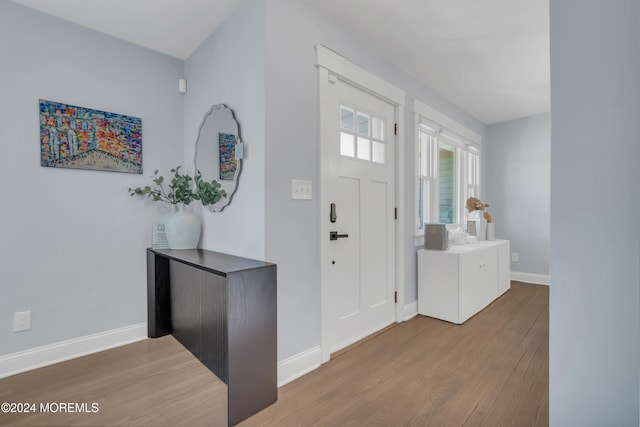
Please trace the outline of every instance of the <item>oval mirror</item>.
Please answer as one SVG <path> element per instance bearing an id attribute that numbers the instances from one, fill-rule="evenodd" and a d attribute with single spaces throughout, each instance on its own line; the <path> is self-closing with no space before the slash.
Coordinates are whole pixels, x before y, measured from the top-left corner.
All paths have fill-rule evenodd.
<path id="1" fill-rule="evenodd" d="M 209 210 L 216 212 L 221 211 L 231 203 L 234 194 L 237 189 L 242 163 L 242 159 L 244 150 L 240 135 L 239 125 L 235 118 L 233 111 L 224 104 L 218 104 L 212 106 L 205 115 L 199 129 L 195 150 L 195 169 L 202 174 L 202 179 L 206 181 L 216 180 L 221 184 L 221 188 L 226 191 L 226 196 L 216 203 L 207 206 Z"/>

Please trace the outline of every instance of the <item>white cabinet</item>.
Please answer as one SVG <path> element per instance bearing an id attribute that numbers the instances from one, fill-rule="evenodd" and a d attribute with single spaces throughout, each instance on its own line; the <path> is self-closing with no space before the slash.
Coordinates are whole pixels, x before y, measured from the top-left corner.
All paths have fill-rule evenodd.
<path id="1" fill-rule="evenodd" d="M 510 288 L 509 240 L 494 240 L 461 245 L 455 245 L 444 251 L 419 249 L 418 254 L 418 313 L 424 315 L 460 324 L 484 308 Z"/>
<path id="2" fill-rule="evenodd" d="M 497 246 L 498 254 L 498 296 L 502 295 L 505 292 L 510 289 L 511 274 L 510 271 L 510 242 L 507 240 L 502 241 L 502 243 Z"/>

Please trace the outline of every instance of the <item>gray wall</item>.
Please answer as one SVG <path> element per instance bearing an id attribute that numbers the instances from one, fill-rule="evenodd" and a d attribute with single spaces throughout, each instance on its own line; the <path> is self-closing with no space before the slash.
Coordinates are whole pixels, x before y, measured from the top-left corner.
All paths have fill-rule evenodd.
<path id="1" fill-rule="evenodd" d="M 372 47 L 297 0 L 269 0 L 266 5 L 266 134 L 267 141 L 266 164 L 266 259 L 278 263 L 278 294 L 279 360 L 283 359 L 320 344 L 320 304 L 319 225 L 321 208 L 319 204 L 318 77 L 315 46 L 320 43 L 347 57 L 362 67 L 407 92 L 404 138 L 405 156 L 402 171 L 405 177 L 406 206 L 400 208 L 406 222 L 406 232 L 402 242 L 406 250 L 405 271 L 405 304 L 416 300 L 416 262 L 413 242 L 414 208 L 414 135 L 412 106 L 414 97 L 458 121 L 480 135 L 484 134 L 485 126 L 460 109 L 398 69 L 388 58 L 380 57 Z M 312 201 L 297 201 L 290 198 L 290 179 L 309 179 L 314 183 L 314 197 Z"/>
<path id="2" fill-rule="evenodd" d="M 487 126 L 482 152 L 484 192 L 481 199 L 491 205 L 488 209 L 496 225 L 496 237 L 510 240 L 511 252 L 519 253 L 519 262 L 511 262 L 511 271 L 549 276 L 550 206 L 550 113 L 525 118 Z"/>
<path id="3" fill-rule="evenodd" d="M 550 422 L 552 426 L 578 425 L 583 426 L 639 426 L 640 296 L 640 166 L 640 52 L 638 48 L 640 4 L 637 0 L 550 0 L 551 41 L 551 183 L 551 274 L 553 281 L 550 292 Z"/>
<path id="4" fill-rule="evenodd" d="M 203 231 L 200 246 L 203 248 L 256 259 L 265 260 L 265 221 L 264 217 L 265 189 L 265 54 L 264 43 L 265 25 L 263 0 L 245 0 L 237 9 L 185 62 L 185 74 L 188 84 L 188 91 L 185 97 L 184 139 L 185 149 L 185 163 L 189 170 L 193 170 L 194 149 L 199 127 L 205 114 L 212 105 L 223 103 L 233 110 L 239 123 L 242 137 L 247 147 L 238 189 L 231 204 L 221 212 L 214 213 L 201 209 Z"/>
<path id="5" fill-rule="evenodd" d="M 249 150 L 236 200 L 223 214 L 199 212 L 203 219 L 203 247 L 279 263 L 279 360 L 320 344 L 319 222 L 318 91 L 315 46 L 321 42 L 407 92 L 404 137 L 404 168 L 407 206 L 400 210 L 406 221 L 405 250 L 406 304 L 416 300 L 416 267 L 413 243 L 414 205 L 414 138 L 412 102 L 415 97 L 482 135 L 486 126 L 397 68 L 388 58 L 379 57 L 372 47 L 296 0 L 245 0 L 225 24 L 188 59 L 186 63 L 0 0 L 0 51 L 9 68 L 2 68 L 1 142 L 16 159 L 1 171 L 5 180 L 19 183 L 8 189 L 7 200 L 16 200 L 11 209 L 0 210 L 3 223 L 18 224 L 0 244 L 5 273 L 0 311 L 4 317 L 0 354 L 16 351 L 145 321 L 145 248 L 150 242 L 149 226 L 167 210 L 146 201 L 130 199 L 125 188 L 146 184 L 154 168 L 166 171 L 180 163 L 191 169 L 199 120 L 212 103 L 226 103 L 236 111 Z M 41 97 L 138 116 L 144 120 L 144 176 L 96 172 L 43 169 L 38 164 L 37 98 Z M 314 201 L 302 202 L 290 200 L 290 181 L 296 177 L 314 181 Z M 11 313 L 27 309 L 34 310 L 33 331 L 22 334 L 10 333 Z M 190 92 L 181 96 L 176 89 L 176 79 L 186 76 Z M 70 234 L 69 219 L 76 215 L 80 232 Z M 38 197 L 24 197 L 35 185 Z M 26 174 L 31 178 L 21 182 L 12 177 Z M 52 218 L 60 224 L 59 228 L 47 226 Z M 77 51 L 87 52 L 87 56 L 78 61 Z"/>
<path id="6" fill-rule="evenodd" d="M 3 161 L 0 176 L 3 186 L 0 221 L 3 227 L 0 243 L 0 355 L 139 323 L 146 322 L 146 285 L 145 248 L 151 243 L 151 224 L 165 212 L 160 206 L 128 197 L 127 187 L 147 184 L 154 169 L 167 170 L 183 157 L 183 103 L 176 88 L 183 71 L 183 62 L 31 10 L 6 0 L 0 0 L 0 144 L 3 150 Z M 40 167 L 38 98 L 88 107 L 140 117 L 143 125 L 143 175 Z M 12 333 L 12 313 L 32 309 L 32 330 L 20 333 Z"/>

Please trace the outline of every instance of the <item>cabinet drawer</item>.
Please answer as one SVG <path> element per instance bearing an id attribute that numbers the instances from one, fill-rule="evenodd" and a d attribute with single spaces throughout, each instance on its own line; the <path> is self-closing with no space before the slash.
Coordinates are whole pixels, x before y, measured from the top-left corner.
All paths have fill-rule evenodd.
<path id="1" fill-rule="evenodd" d="M 497 292 L 497 247 L 491 247 L 483 250 L 472 251 L 461 255 L 459 265 L 459 309 L 460 321 L 463 322 L 489 304 L 496 298 Z"/>

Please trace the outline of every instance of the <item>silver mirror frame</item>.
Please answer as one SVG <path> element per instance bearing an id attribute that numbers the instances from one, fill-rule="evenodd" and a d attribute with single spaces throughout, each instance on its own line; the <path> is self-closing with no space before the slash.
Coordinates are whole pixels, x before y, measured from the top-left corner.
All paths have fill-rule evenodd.
<path id="1" fill-rule="evenodd" d="M 202 131 L 208 120 L 216 117 L 220 117 L 224 120 L 228 120 L 235 128 L 234 134 L 236 135 L 236 144 L 242 144 L 239 124 L 235 117 L 234 112 L 224 104 L 215 104 L 206 112 L 200 125 L 198 130 L 198 134 L 196 140 L 194 158 L 194 171 L 199 170 L 198 165 L 198 149 L 201 142 Z M 207 205 L 208 209 L 213 212 L 222 212 L 231 202 L 237 190 L 242 169 L 243 158 L 236 159 L 236 171 L 231 185 L 230 191 L 223 187 L 227 192 L 227 196 L 213 205 Z M 219 178 L 219 171 L 220 167 L 218 165 L 218 172 L 215 179 L 223 184 Z M 203 179 L 208 176 L 203 172 Z M 207 180 L 211 180 L 209 177 Z"/>

